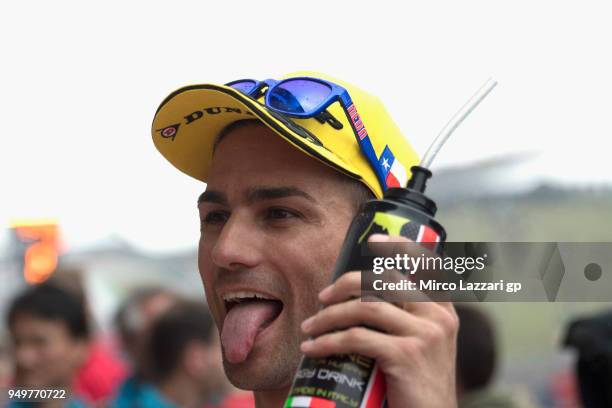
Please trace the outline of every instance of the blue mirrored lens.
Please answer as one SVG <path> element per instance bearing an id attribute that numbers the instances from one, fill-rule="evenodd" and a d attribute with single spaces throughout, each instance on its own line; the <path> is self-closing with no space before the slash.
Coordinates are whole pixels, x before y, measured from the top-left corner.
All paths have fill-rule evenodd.
<path id="1" fill-rule="evenodd" d="M 287 80 L 281 84 L 276 86 L 270 91 L 268 100 L 270 107 L 289 113 L 308 113 L 313 111 L 323 103 L 332 91 L 330 87 L 322 83 L 316 81 L 304 79 Z"/>
<path id="2" fill-rule="evenodd" d="M 239 81 L 227 84 L 229 86 L 247 95 L 248 95 L 255 89 L 256 85 L 256 81 L 250 80 L 246 80 L 242 81 Z"/>

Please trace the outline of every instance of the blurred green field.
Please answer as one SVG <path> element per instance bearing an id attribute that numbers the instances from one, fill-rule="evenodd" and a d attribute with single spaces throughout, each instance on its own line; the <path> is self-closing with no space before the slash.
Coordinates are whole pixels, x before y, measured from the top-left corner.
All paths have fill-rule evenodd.
<path id="1" fill-rule="evenodd" d="M 455 201 L 448 199 L 438 202 L 439 211 L 436 217 L 448 231 L 448 241 L 479 241 L 502 242 L 525 241 L 554 242 L 612 242 L 612 193 L 608 190 L 563 190 L 545 187 L 520 195 L 465 198 Z M 529 381 L 524 375 L 543 378 L 564 364 L 562 354 L 567 361 L 567 352 L 562 352 L 562 343 L 568 323 L 576 318 L 589 315 L 606 308 L 612 308 L 612 303 L 591 302 L 523 303 L 491 303 L 476 304 L 491 314 L 498 330 L 501 362 L 500 375 L 502 382 L 508 384 Z M 604 272 L 612 273 L 604 264 Z"/>

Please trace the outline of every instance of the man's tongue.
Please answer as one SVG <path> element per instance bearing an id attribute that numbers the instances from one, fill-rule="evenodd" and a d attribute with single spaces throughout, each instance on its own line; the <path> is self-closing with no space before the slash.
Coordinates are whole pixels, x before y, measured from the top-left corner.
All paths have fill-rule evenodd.
<path id="1" fill-rule="evenodd" d="M 238 304 L 230 309 L 225 318 L 221 335 L 221 340 L 226 357 L 230 363 L 240 363 L 246 360 L 253 346 L 255 338 L 261 329 L 268 323 L 278 314 L 279 308 L 278 302 L 272 301 L 256 300 L 258 301 L 246 301 Z"/>

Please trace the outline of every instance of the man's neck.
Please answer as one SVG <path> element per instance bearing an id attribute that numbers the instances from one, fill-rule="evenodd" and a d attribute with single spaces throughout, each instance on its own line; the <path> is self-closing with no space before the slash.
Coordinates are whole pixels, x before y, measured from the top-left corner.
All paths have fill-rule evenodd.
<path id="1" fill-rule="evenodd" d="M 282 408 L 287 398 L 288 394 L 291 388 L 289 387 L 280 390 L 266 391 L 258 391 L 254 392 L 255 400 L 255 404 L 256 408 Z"/>

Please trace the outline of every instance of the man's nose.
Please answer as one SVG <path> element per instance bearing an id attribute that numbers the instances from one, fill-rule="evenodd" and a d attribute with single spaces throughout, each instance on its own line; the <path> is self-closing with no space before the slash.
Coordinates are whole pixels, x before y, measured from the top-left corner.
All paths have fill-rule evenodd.
<path id="1" fill-rule="evenodd" d="M 229 270 L 247 267 L 253 267 L 259 263 L 261 255 L 260 249 L 263 242 L 263 234 L 257 229 L 257 225 L 249 219 L 247 215 L 233 213 L 225 224 L 212 249 L 211 256 L 213 263 L 217 266 Z"/>

